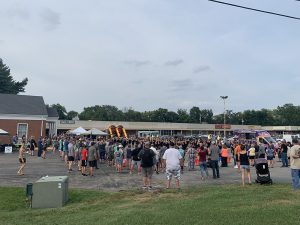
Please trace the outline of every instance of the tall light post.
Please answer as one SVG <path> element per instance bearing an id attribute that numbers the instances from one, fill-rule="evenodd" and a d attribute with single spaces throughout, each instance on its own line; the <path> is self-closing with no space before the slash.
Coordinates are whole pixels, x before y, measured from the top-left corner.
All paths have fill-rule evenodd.
<path id="1" fill-rule="evenodd" d="M 226 139 L 226 131 L 225 127 L 226 123 L 226 109 L 225 100 L 229 97 L 227 96 L 220 96 L 221 100 L 222 98 L 224 102 L 224 123 L 223 127 L 224 131 L 224 139 Z"/>

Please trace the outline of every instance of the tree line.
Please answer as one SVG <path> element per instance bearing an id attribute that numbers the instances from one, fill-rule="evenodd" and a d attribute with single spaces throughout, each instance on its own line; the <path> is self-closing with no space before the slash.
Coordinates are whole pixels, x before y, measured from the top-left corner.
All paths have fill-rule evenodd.
<path id="1" fill-rule="evenodd" d="M 167 109 L 161 108 L 151 111 L 140 112 L 130 108 L 128 108 L 121 110 L 114 106 L 110 105 L 98 105 L 84 108 L 83 112 L 79 113 L 73 110 L 68 112 L 65 107 L 59 104 L 55 104 L 51 106 L 55 108 L 59 115 L 59 119 L 66 120 L 71 120 L 78 116 L 80 120 L 111 121 L 125 121 L 148 122 L 161 122 L 184 123 L 199 123 L 222 124 L 224 119 L 223 114 L 214 115 L 212 109 L 201 109 L 195 106 L 190 109 L 179 109 L 175 112 Z M 300 106 L 296 106 L 292 104 L 285 104 L 272 110 L 268 109 L 254 110 L 246 110 L 242 112 L 234 112 L 231 110 L 226 111 L 226 118 L 227 124 L 239 125 L 243 124 L 248 125 L 255 125 L 272 126 L 283 125 L 300 126 Z M 2 59 L 0 57 L 0 93 L 13 94 L 17 94 L 21 92 L 25 92 L 25 87 L 29 80 L 25 77 L 21 82 L 15 81 L 12 76 L 9 67 L 3 63 Z"/>
<path id="2" fill-rule="evenodd" d="M 80 113 L 73 111 L 67 112 L 66 108 L 58 103 L 50 106 L 54 107 L 57 111 L 59 115 L 59 119 L 67 120 L 71 120 L 77 116 L 80 120 L 109 121 L 118 121 L 141 122 L 160 122 L 183 123 L 197 123 L 220 124 L 224 124 L 224 114 L 214 115 L 212 109 L 200 109 L 199 107 L 195 106 L 190 109 L 179 109 L 175 112 L 167 109 L 161 108 L 151 111 L 140 112 L 131 108 L 119 109 L 115 106 L 109 105 L 98 105 L 84 108 L 84 110 Z M 279 106 L 275 109 L 271 110 L 267 109 L 255 110 L 246 110 L 242 112 L 234 112 L 231 110 L 226 110 L 226 123 L 234 125 L 251 125 L 274 126 L 278 126 L 282 125 L 287 126 L 300 126 L 300 106 L 296 106 L 292 104 L 286 104 L 282 106 Z"/>

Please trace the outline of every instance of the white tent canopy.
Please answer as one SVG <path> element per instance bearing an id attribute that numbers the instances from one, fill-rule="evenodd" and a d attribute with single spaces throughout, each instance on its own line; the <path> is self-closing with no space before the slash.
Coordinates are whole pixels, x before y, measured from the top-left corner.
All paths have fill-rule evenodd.
<path id="1" fill-rule="evenodd" d="M 0 129 L 0 135 L 8 135 L 8 132 L 2 129 Z"/>
<path id="2" fill-rule="evenodd" d="M 82 135 L 86 133 L 87 132 L 84 128 L 80 127 L 79 127 L 75 129 L 70 131 L 69 133 L 72 134 L 78 135 Z"/>
<path id="3" fill-rule="evenodd" d="M 100 136 L 104 136 L 108 135 L 108 134 L 102 131 L 95 128 L 92 128 L 92 129 L 88 131 L 85 133 L 83 134 L 88 135 L 93 135 Z"/>

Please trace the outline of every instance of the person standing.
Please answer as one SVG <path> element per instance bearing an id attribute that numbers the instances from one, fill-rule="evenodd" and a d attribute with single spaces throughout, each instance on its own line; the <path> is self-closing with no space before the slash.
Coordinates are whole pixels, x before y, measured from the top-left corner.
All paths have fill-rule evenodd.
<path id="1" fill-rule="evenodd" d="M 83 176 L 87 176 L 86 171 L 87 163 L 88 151 L 86 146 L 83 146 L 81 152 L 81 172 Z"/>
<path id="2" fill-rule="evenodd" d="M 182 158 L 181 163 L 181 171 L 183 174 L 184 166 L 184 162 L 185 152 L 181 144 L 178 149 L 179 152 Z"/>
<path id="3" fill-rule="evenodd" d="M 290 150 L 290 165 L 291 169 L 292 183 L 294 190 L 299 190 L 300 188 L 299 182 L 300 174 L 300 147 L 298 139 L 293 139 L 292 141 L 293 145 Z"/>
<path id="4" fill-rule="evenodd" d="M 141 161 L 142 172 L 143 178 L 143 189 L 146 189 L 148 186 L 148 189 L 152 189 L 151 183 L 152 179 L 153 171 L 153 160 L 155 156 L 154 150 L 150 149 L 150 143 L 148 142 L 146 142 L 143 149 L 139 152 L 138 157 Z"/>
<path id="5" fill-rule="evenodd" d="M 206 157 L 208 153 L 206 147 L 205 149 L 203 145 L 201 145 L 200 148 L 198 155 L 199 155 L 199 167 L 201 174 L 201 179 L 204 180 L 204 172 L 206 173 L 206 177 L 207 179 L 209 175 L 208 174 L 206 159 L 208 157 Z"/>
<path id="6" fill-rule="evenodd" d="M 114 156 L 114 149 L 113 144 L 114 143 L 110 142 L 107 147 L 107 156 L 108 164 L 109 168 L 111 166 L 113 166 L 114 162 L 113 164 Z"/>
<path id="7" fill-rule="evenodd" d="M 64 159 L 66 166 L 67 164 L 67 156 L 68 146 L 69 142 L 67 138 L 63 141 L 63 161 Z"/>
<path id="8" fill-rule="evenodd" d="M 244 145 L 241 145 L 241 151 L 240 151 L 238 156 L 240 163 L 242 171 L 242 184 L 244 187 L 245 183 L 245 172 L 247 171 L 248 180 L 248 184 L 251 185 L 251 180 L 250 167 L 249 158 L 247 154 L 247 152 Z"/>
<path id="9" fill-rule="evenodd" d="M 40 157 L 41 157 L 43 150 L 44 146 L 43 145 L 42 137 L 41 136 L 38 140 L 38 145 L 37 143 L 38 147 L 38 152 L 37 156 Z"/>
<path id="10" fill-rule="evenodd" d="M 221 153 L 221 162 L 222 162 L 221 166 L 223 167 L 227 167 L 228 166 L 227 159 L 228 161 L 228 156 L 229 152 L 228 154 L 228 149 L 225 143 L 224 145 L 223 143 L 222 147 L 220 155 Z"/>
<path id="11" fill-rule="evenodd" d="M 240 163 L 238 159 L 238 155 L 241 150 L 240 143 L 238 143 L 234 149 L 234 155 L 236 159 L 236 166 L 233 168 L 237 168 L 239 172 L 240 170 Z"/>
<path id="12" fill-rule="evenodd" d="M 54 155 L 58 147 L 58 145 L 56 137 L 52 139 L 52 151 Z"/>
<path id="13" fill-rule="evenodd" d="M 140 174 L 142 169 L 141 168 L 141 160 L 138 156 L 141 150 L 141 146 L 140 145 L 136 145 L 131 154 L 132 158 L 132 161 L 130 170 L 130 174 L 132 174 L 134 169 L 135 164 L 136 165 L 138 170 L 138 174 Z"/>
<path id="14" fill-rule="evenodd" d="M 100 163 L 105 163 L 105 156 L 106 151 L 105 147 L 106 149 L 106 145 L 102 139 L 99 144 L 99 151 L 100 159 Z"/>
<path id="15" fill-rule="evenodd" d="M 211 162 L 211 166 L 213 173 L 213 177 L 214 179 L 219 178 L 220 178 L 219 170 L 219 166 L 218 161 L 219 160 L 220 148 L 217 146 L 216 145 L 215 141 L 212 141 L 211 144 L 210 149 L 209 147 L 208 152 L 210 156 Z"/>
<path id="16" fill-rule="evenodd" d="M 281 154 L 282 166 L 280 167 L 288 167 L 288 163 L 287 152 L 288 148 L 285 140 L 284 139 L 281 145 Z"/>
<path id="17" fill-rule="evenodd" d="M 266 150 L 266 153 L 268 162 L 268 166 L 272 168 L 273 168 L 274 162 L 274 148 L 273 150 L 272 145 L 269 144 Z"/>
<path id="18" fill-rule="evenodd" d="M 73 156 L 75 156 L 74 147 L 74 141 L 70 141 L 70 143 L 68 145 L 68 154 L 67 152 L 68 156 L 68 172 L 70 173 L 72 170 L 72 165 L 74 161 L 75 157 Z"/>
<path id="19" fill-rule="evenodd" d="M 41 157 L 44 159 L 46 158 L 46 153 L 48 144 L 47 146 L 47 142 L 45 138 L 43 138 L 42 143 L 43 146 L 42 151 Z"/>
<path id="20" fill-rule="evenodd" d="M 115 159 L 116 171 L 119 173 L 121 173 L 122 170 L 123 158 L 124 153 L 123 149 L 123 145 L 120 144 L 117 148 L 114 154 Z"/>
<path id="21" fill-rule="evenodd" d="M 126 155 L 126 167 L 128 164 L 128 168 L 130 171 L 131 165 L 131 160 L 132 156 L 131 155 L 132 151 L 131 147 L 131 143 L 127 145 L 125 149 Z"/>
<path id="22" fill-rule="evenodd" d="M 254 166 L 255 153 L 255 149 L 254 144 L 251 144 L 251 146 L 249 150 L 248 149 L 249 154 L 247 155 L 249 155 L 250 165 L 253 166 Z"/>
<path id="23" fill-rule="evenodd" d="M 158 155 L 159 153 L 154 146 L 154 144 L 151 144 L 151 145 L 150 149 L 155 153 L 155 157 L 153 157 L 153 163 L 154 169 L 156 172 L 156 174 L 159 174 L 158 169 L 157 171 L 156 165 L 158 161 Z"/>
<path id="24" fill-rule="evenodd" d="M 174 143 L 171 142 L 170 144 L 170 148 L 166 150 L 163 156 L 164 162 L 165 160 L 166 169 L 167 181 L 166 188 L 169 189 L 173 175 L 176 180 L 176 187 L 179 188 L 180 188 L 180 179 L 181 175 L 180 171 L 180 167 L 182 159 L 182 157 L 178 150 L 174 148 Z"/>
<path id="25" fill-rule="evenodd" d="M 159 157 L 160 161 L 160 168 L 162 172 L 165 168 L 165 163 L 163 159 L 163 156 L 165 152 L 167 149 L 166 145 L 167 144 L 163 143 L 160 149 L 160 150 L 159 154 L 160 153 Z"/>
<path id="26" fill-rule="evenodd" d="M 63 162 L 63 141 L 61 137 L 59 140 L 59 150 L 60 156 L 62 159 Z"/>
<path id="27" fill-rule="evenodd" d="M 17 173 L 19 175 L 24 175 L 24 171 L 23 170 L 26 164 L 25 151 L 26 151 L 25 147 L 25 143 L 22 143 L 22 144 L 19 150 L 19 154 L 18 156 L 20 164 L 20 167 Z"/>
<path id="28" fill-rule="evenodd" d="M 195 146 L 190 145 L 187 151 L 188 163 L 188 170 L 190 171 L 195 169 L 195 163 L 196 155 L 196 151 L 194 147 Z"/>
<path id="29" fill-rule="evenodd" d="M 31 156 L 34 156 L 34 150 L 37 146 L 36 141 L 35 141 L 33 136 L 31 136 L 30 145 Z"/>
<path id="30" fill-rule="evenodd" d="M 89 174 L 91 177 L 94 176 L 94 169 L 96 165 L 96 160 L 97 154 L 95 144 L 94 142 L 91 142 L 91 146 L 89 147 L 88 154 L 89 170 Z"/>

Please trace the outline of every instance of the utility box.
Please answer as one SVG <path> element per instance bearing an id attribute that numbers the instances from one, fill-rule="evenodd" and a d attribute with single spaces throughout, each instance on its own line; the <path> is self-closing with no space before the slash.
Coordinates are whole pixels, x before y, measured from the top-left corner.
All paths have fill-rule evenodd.
<path id="1" fill-rule="evenodd" d="M 33 182 L 32 191 L 32 208 L 55 208 L 64 206 L 68 200 L 68 176 L 45 176 L 47 177 L 43 177 L 34 183 Z"/>

